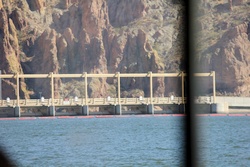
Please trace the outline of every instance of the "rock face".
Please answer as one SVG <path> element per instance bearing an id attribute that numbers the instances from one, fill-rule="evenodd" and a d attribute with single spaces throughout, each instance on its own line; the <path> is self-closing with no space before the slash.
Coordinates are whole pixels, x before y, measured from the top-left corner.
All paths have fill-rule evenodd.
<path id="1" fill-rule="evenodd" d="M 249 69 L 250 61 L 250 43 L 248 35 L 248 23 L 244 23 L 231 29 L 224 34 L 219 41 L 215 44 L 211 50 L 213 54 L 209 60 L 204 59 L 201 61 L 206 63 L 203 66 L 203 71 L 215 70 L 216 72 L 217 89 L 226 92 L 234 92 L 235 95 L 249 95 L 248 87 L 249 83 L 250 67 Z"/>
<path id="2" fill-rule="evenodd" d="M 245 1 L 247 0 L 232 0 L 232 4 L 236 6 L 237 5 L 241 5 L 247 2 Z"/>
<path id="3" fill-rule="evenodd" d="M 5 10 L 1 9 L 0 12 L 0 56 L 0 66 L 3 74 L 4 73 L 22 73 L 22 69 L 20 63 L 20 54 L 18 41 L 16 29 L 11 19 L 7 17 L 7 12 L 6 14 Z M 17 82 L 14 80 L 5 79 L 3 83 L 3 87 L 2 88 L 3 92 L 3 96 L 7 96 L 11 98 L 16 98 L 15 94 L 17 93 L 14 91 L 16 87 L 15 83 Z M 28 97 L 28 93 L 25 90 L 25 85 L 22 80 L 21 83 L 23 86 L 21 88 L 24 99 Z"/>
<path id="4" fill-rule="evenodd" d="M 44 0 L 27 0 L 27 2 L 31 11 L 37 11 L 35 10 L 41 11 L 45 5 L 45 4 Z"/>
<path id="5" fill-rule="evenodd" d="M 207 16 L 203 16 L 202 19 L 198 17 L 199 22 L 204 23 L 203 27 L 199 33 L 202 34 L 198 40 L 198 55 L 197 64 L 201 64 L 198 69 L 203 72 L 216 71 L 216 82 L 217 94 L 240 96 L 250 96 L 249 88 L 250 78 L 249 80 L 250 72 L 250 65 L 249 67 L 250 59 L 250 40 L 249 42 L 250 27 L 249 29 L 250 22 L 245 15 L 246 15 L 249 1 L 233 0 L 232 2 L 231 0 L 227 2 L 229 3 L 233 10 L 227 10 L 219 11 L 214 12 L 215 7 L 218 7 L 218 5 L 226 6 L 227 3 L 223 4 L 210 4 L 212 9 L 210 11 L 215 13 L 213 13 L 213 18 L 208 18 Z M 211 93 L 212 82 L 206 86 L 202 89 L 207 93 Z M 224 12 L 224 17 L 220 16 L 220 12 Z M 211 25 L 209 26 L 204 26 L 205 25 Z M 243 11 L 242 13 L 238 11 Z M 231 17 L 226 17 L 230 15 Z M 207 15 L 211 15 L 209 13 Z"/>
<path id="6" fill-rule="evenodd" d="M 2 0 L 0 0 L 0 9 L 4 8 L 3 7 Z"/>
<path id="7" fill-rule="evenodd" d="M 4 73 L 12 73 L 17 72 L 22 73 L 81 73 L 85 72 L 90 73 L 113 73 L 117 72 L 126 73 L 147 73 L 149 70 L 155 73 L 184 71 L 182 62 L 184 55 L 183 47 L 185 41 L 180 39 L 184 32 L 184 26 L 180 26 L 183 20 L 184 6 L 180 3 L 173 4 L 164 0 L 151 1 L 145 0 L 132 0 L 128 3 L 124 0 L 119 1 L 115 0 L 93 0 L 89 1 L 67 0 L 60 1 L 58 0 L 47 1 L 43 0 L 13 0 L 12 7 L 8 1 L 4 1 L 3 5 L 8 6 L 8 15 L 4 9 L 2 11 L 5 21 L 1 19 L 0 27 L 5 27 L 2 35 L 4 40 L 12 44 L 8 45 L 4 42 L 0 43 L 1 47 L 8 48 L 9 51 L 2 49 L 0 50 L 5 54 L 1 54 L 1 68 L 4 69 Z M 89 94 L 90 97 L 105 97 L 109 95 L 115 96 L 114 90 L 117 83 L 116 79 L 104 78 L 89 78 L 88 82 Z M 55 98 L 74 96 L 82 97 L 81 92 L 82 86 L 77 87 L 77 82 L 67 79 L 59 78 L 55 80 Z M 122 80 L 121 87 L 124 96 L 133 96 L 131 92 L 139 89 L 145 96 L 149 96 L 149 92 L 148 87 L 149 83 L 148 79 L 138 78 L 129 78 Z M 24 91 L 32 98 L 39 98 L 39 92 L 43 92 L 44 97 L 50 99 L 49 80 L 38 80 L 26 80 L 27 89 L 31 89 L 35 92 Z M 154 91 L 155 96 L 165 96 L 172 92 L 178 93 L 177 82 L 162 78 L 155 78 L 154 81 L 155 86 Z M 7 53 L 12 56 L 16 65 L 12 67 L 10 64 L 6 64 L 8 58 Z M 71 82 L 76 84 L 74 91 L 64 90 L 67 86 Z M 169 86 L 165 86 L 167 82 Z"/>
<path id="8" fill-rule="evenodd" d="M 143 17 L 146 13 L 146 6 L 144 1 L 142 0 L 131 0 L 129 4 L 126 0 L 116 1 L 112 0 L 108 0 L 107 2 L 109 7 L 109 17 L 111 25 L 115 27 L 119 27 L 127 25 L 136 19 Z"/>
<path id="9" fill-rule="evenodd" d="M 23 30 L 26 26 L 27 28 L 27 24 L 28 24 L 26 19 L 22 14 L 20 10 L 20 9 L 17 8 L 11 13 L 10 18 L 12 19 L 16 29 L 21 30 Z"/>

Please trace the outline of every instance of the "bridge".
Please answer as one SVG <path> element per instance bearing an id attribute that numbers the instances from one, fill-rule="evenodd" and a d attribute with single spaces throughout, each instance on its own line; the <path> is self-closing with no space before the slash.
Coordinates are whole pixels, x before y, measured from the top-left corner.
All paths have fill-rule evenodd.
<path id="1" fill-rule="evenodd" d="M 136 106 L 143 109 L 145 114 L 155 114 L 155 106 L 161 106 L 165 105 L 177 107 L 180 113 L 185 113 L 186 98 L 184 94 L 185 89 L 184 82 L 185 76 L 188 76 L 184 72 L 176 73 L 154 73 L 150 72 L 146 73 L 120 73 L 118 72 L 114 74 L 90 74 L 86 73 L 78 74 L 56 74 L 52 73 L 46 74 L 0 74 L 0 79 L 14 79 L 16 86 L 15 93 L 16 91 L 16 99 L 11 99 L 7 97 L 6 99 L 0 99 L 0 110 L 9 109 L 13 109 L 14 116 L 18 117 L 22 116 L 21 108 L 32 108 L 36 107 L 40 108 L 45 107 L 48 109 L 48 116 L 57 116 L 56 107 L 77 107 L 81 110 L 80 114 L 85 115 L 91 114 L 88 107 L 102 107 L 107 109 L 111 114 L 115 114 L 122 115 L 126 111 L 122 111 L 122 107 L 127 106 Z M 50 79 L 50 84 L 51 96 L 48 100 L 42 97 L 39 99 L 20 99 L 20 79 L 26 79 L 28 78 L 37 79 L 41 78 L 45 78 Z M 84 85 L 85 94 L 83 98 L 76 97 L 68 99 L 56 99 L 54 96 L 54 78 L 84 78 Z M 117 97 L 93 98 L 88 97 L 88 78 L 117 78 Z M 121 98 L 121 78 L 126 78 L 124 77 L 130 78 L 128 77 L 136 78 L 138 77 L 149 78 L 149 97 L 127 98 Z M 181 78 L 181 96 L 179 97 L 169 96 L 171 97 L 153 97 L 153 78 L 157 77 L 176 77 Z M 209 76 L 213 78 L 213 103 L 215 103 L 215 72 L 213 71 L 210 73 L 195 73 L 194 76 L 201 77 Z"/>

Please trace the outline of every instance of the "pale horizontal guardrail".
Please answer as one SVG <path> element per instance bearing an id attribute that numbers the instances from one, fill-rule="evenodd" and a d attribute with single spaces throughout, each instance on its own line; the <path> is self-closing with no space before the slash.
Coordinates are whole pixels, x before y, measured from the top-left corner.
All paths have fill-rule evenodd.
<path id="1" fill-rule="evenodd" d="M 113 105 L 119 105 L 117 104 L 124 105 L 131 105 L 146 104 L 144 105 L 151 104 L 156 104 L 160 105 L 167 104 L 182 104 L 182 98 L 180 97 L 176 97 L 172 100 L 168 97 L 153 97 L 151 103 L 151 99 L 143 97 L 144 98 L 120 98 L 120 103 L 118 98 L 88 98 L 86 104 L 86 99 L 84 98 L 78 98 L 77 100 L 73 98 L 65 100 L 63 99 L 54 99 L 54 107 L 55 106 L 80 106 L 87 105 L 92 106 Z M 19 102 L 19 106 L 22 107 L 35 107 L 48 106 L 52 106 L 53 104 L 53 103 L 52 99 L 42 99 L 44 100 L 38 99 L 20 99 Z M 4 100 L 0 100 L 0 107 L 14 107 L 18 105 L 16 99 L 12 100 L 8 100 L 10 101 Z M 184 102 L 185 103 L 186 102 L 186 98 L 185 97 Z"/>
<path id="2" fill-rule="evenodd" d="M 250 107 L 250 97 L 245 97 L 229 96 L 216 96 L 216 103 L 227 103 L 230 108 L 230 106 L 233 107 Z M 214 103 L 214 101 L 213 96 L 197 96 L 199 97 L 195 97 L 194 102 L 197 104 L 209 104 Z"/>
<path id="3" fill-rule="evenodd" d="M 194 102 L 194 103 L 199 104 L 206 104 L 213 103 L 213 97 L 211 96 L 197 96 L 199 97 L 195 97 Z"/>

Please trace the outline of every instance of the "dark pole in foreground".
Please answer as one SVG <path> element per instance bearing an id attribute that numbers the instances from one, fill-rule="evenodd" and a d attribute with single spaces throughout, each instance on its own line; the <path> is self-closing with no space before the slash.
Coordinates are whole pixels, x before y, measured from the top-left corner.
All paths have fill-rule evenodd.
<path id="1" fill-rule="evenodd" d="M 0 78 L 0 100 L 2 100 L 2 78 Z M 2 74 L 0 69 L 0 76 Z"/>

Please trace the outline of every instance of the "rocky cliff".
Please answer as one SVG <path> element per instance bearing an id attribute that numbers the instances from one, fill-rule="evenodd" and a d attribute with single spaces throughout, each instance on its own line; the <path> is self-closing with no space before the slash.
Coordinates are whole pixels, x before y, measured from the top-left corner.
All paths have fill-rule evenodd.
<path id="1" fill-rule="evenodd" d="M 244 0 L 211 1 L 203 0 L 199 5 L 199 11 L 197 14 L 197 34 L 196 38 L 197 42 L 196 46 L 197 50 L 196 49 L 197 56 L 195 60 L 199 65 L 199 70 L 203 72 L 216 71 L 217 94 L 240 96 L 249 96 L 250 94 L 249 87 L 250 79 L 250 36 L 249 38 L 250 30 L 250 17 L 249 9 L 250 1 Z M 203 88 L 206 93 L 211 93 L 211 81 L 207 86 Z"/>
<path id="2" fill-rule="evenodd" d="M 185 25 L 183 25 L 185 6 L 178 1 L 150 0 L 105 0 L 91 0 L 87 1 L 69 0 L 0 0 L 0 67 L 3 73 L 81 73 L 85 72 L 92 73 L 113 73 L 117 72 L 128 73 L 147 73 L 149 70 L 155 73 L 170 72 L 178 72 L 185 69 L 183 61 L 185 57 L 183 50 Z M 50 98 L 49 80 L 43 79 L 27 79 L 21 81 L 22 85 L 21 94 L 23 98 L 38 98 L 41 91 L 46 98 Z M 70 96 L 82 96 L 82 80 L 71 80 L 59 78 L 55 80 L 55 98 Z M 112 94 L 115 90 L 116 81 L 111 79 L 103 78 L 97 79 L 93 78 L 89 80 L 89 96 L 94 97 L 106 96 Z M 148 81 L 144 79 L 129 78 L 122 81 L 122 85 L 123 96 L 134 96 L 138 94 L 148 96 Z M 179 93 L 178 84 L 179 80 L 159 78 L 154 78 L 154 94 L 157 96 L 165 96 L 172 92 Z M 3 83 L 4 88 L 3 97 L 8 96 L 15 98 L 15 92 L 12 91 L 15 87 L 15 81 L 8 80 L 4 80 Z M 70 87 L 73 83 L 74 87 Z"/>

